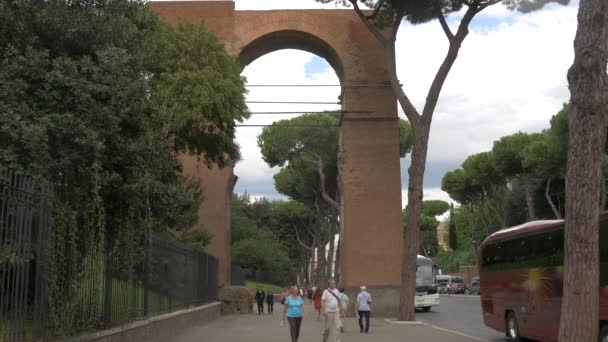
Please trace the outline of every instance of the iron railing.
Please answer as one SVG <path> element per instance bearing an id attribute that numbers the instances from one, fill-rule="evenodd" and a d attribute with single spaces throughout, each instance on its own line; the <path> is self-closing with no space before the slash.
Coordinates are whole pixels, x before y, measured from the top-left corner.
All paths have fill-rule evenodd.
<path id="1" fill-rule="evenodd" d="M 245 278 L 245 274 L 243 270 L 240 266 L 236 265 L 232 265 L 231 268 L 231 285 L 234 286 L 245 286 L 246 279 Z"/>
<path id="2" fill-rule="evenodd" d="M 218 275 L 218 259 L 192 247 L 154 232 L 131 238 L 128 248 L 118 245 L 116 241 L 107 240 L 104 244 L 95 244 L 91 231 L 83 227 L 74 227 L 70 232 L 74 237 L 66 243 L 58 243 L 50 237 L 61 227 L 52 227 L 51 211 L 53 200 L 51 189 L 27 177 L 0 170 L 0 342 L 55 339 L 60 337 L 71 336 L 120 325 L 152 316 L 215 301 L 217 297 Z M 68 251 L 68 262 L 58 258 L 57 247 Z M 66 245 L 75 245 L 66 250 Z"/>
<path id="3" fill-rule="evenodd" d="M 47 302 L 46 293 L 47 270 L 46 265 L 48 231 L 51 221 L 51 211 L 50 188 L 25 176 L 19 175 L 0 169 L 0 341 L 17 341 L 37 338 L 44 335 Z"/>

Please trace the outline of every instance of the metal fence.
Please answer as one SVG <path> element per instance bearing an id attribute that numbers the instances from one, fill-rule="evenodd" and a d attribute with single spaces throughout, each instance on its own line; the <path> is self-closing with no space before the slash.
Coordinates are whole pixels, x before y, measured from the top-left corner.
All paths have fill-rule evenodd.
<path id="1" fill-rule="evenodd" d="M 240 266 L 236 265 L 232 265 L 231 268 L 231 285 L 234 286 L 245 286 L 246 278 L 245 279 L 245 274 L 243 270 Z"/>
<path id="2" fill-rule="evenodd" d="M 0 341 L 18 341 L 33 338 L 44 334 L 46 303 L 46 264 L 42 261 L 46 260 L 48 231 L 51 221 L 50 210 L 51 212 L 50 189 L 42 184 L 24 176 L 14 174 L 0 169 Z"/>
<path id="3" fill-rule="evenodd" d="M 218 275 L 218 259 L 157 233 L 131 238 L 128 246 L 106 243 L 93 248 L 95 237 L 84 227 L 73 227 L 70 233 L 73 239 L 58 243 L 52 237 L 58 235 L 51 223 L 51 190 L 28 178 L 0 170 L 0 342 L 53 339 L 116 326 L 148 317 L 214 301 L 217 297 Z M 69 259 L 58 259 L 57 249 L 68 250 Z"/>

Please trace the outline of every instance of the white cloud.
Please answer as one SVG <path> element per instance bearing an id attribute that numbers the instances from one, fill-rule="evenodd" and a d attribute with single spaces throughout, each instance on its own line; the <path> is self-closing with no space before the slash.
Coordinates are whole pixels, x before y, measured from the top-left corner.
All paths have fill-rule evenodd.
<path id="1" fill-rule="evenodd" d="M 575 35 L 577 4 L 566 7 L 553 5 L 540 11 L 524 15 L 510 11 L 501 6 L 495 6 L 487 10 L 476 19 L 443 89 L 434 118 L 429 149 L 428 166 L 453 164 L 456 168 L 468 155 L 490 149 L 494 140 L 517 131 L 539 131 L 548 126 L 550 117 L 555 114 L 569 97 L 566 73 L 573 59 L 572 41 Z M 421 25 L 404 25 L 397 40 L 399 75 L 406 91 L 418 109 L 422 108 L 428 87 L 447 50 L 447 42 L 437 21 Z M 332 70 L 314 75 L 315 80 L 307 79 L 304 67 L 313 56 L 303 52 L 287 50 L 266 55 L 248 66 L 244 72 L 250 83 L 298 84 L 311 82 L 337 84 L 338 80 Z M 262 160 L 256 140 L 261 128 L 239 128 L 237 139 L 242 148 L 243 160 L 235 169 L 240 178 L 236 191 L 244 191 L 253 184 L 259 184 L 255 188 L 258 193 L 270 194 L 274 192 L 272 176 L 278 170 L 268 168 Z M 303 100 L 336 101 L 338 89 L 314 88 L 253 88 L 248 98 L 252 100 Z M 334 8 L 333 4 L 323 5 L 311 0 L 236 0 L 236 9 Z M 317 106 L 251 105 L 251 111 L 285 110 L 306 111 L 331 109 Z M 425 191 L 425 199 L 447 199 L 447 195 L 437 188 L 441 175 L 430 170 L 429 175 L 438 179 L 428 180 L 429 186 Z M 248 124 L 265 124 L 286 116 L 260 116 L 252 117 Z M 401 171 L 407 179 L 407 169 Z M 454 15 L 450 22 L 454 22 L 458 15 Z"/>

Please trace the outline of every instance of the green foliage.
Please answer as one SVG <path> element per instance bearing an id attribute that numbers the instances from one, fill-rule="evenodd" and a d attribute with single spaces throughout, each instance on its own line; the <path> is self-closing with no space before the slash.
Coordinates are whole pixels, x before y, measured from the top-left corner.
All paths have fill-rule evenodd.
<path id="1" fill-rule="evenodd" d="M 211 241 L 213 237 L 207 230 L 202 227 L 195 227 L 195 228 L 180 230 L 171 229 L 167 230 L 167 234 L 171 239 L 175 240 L 180 241 L 191 246 L 200 251 L 204 251 Z"/>
<path id="2" fill-rule="evenodd" d="M 447 212 L 450 208 L 450 204 L 444 201 L 440 200 L 428 200 L 423 202 L 422 207 L 422 214 L 428 216 L 433 217 L 437 216 L 442 215 Z"/>
<path id="3" fill-rule="evenodd" d="M 551 127 L 547 130 L 543 131 L 539 138 L 529 144 L 522 153 L 523 157 L 523 166 L 535 175 L 539 177 L 564 177 L 567 162 L 568 136 L 568 118 L 571 108 L 571 104 L 564 104 L 563 109 L 551 118 Z"/>
<path id="4" fill-rule="evenodd" d="M 494 143 L 492 150 L 495 156 L 495 163 L 496 169 L 503 177 L 510 178 L 516 177 L 529 171 L 525 166 L 524 161 L 524 151 L 532 142 L 538 140 L 538 135 L 519 132 L 515 134 L 503 137 L 496 141 Z"/>
<path id="5" fill-rule="evenodd" d="M 479 245 L 487 235 L 501 228 L 520 224 L 528 220 L 526 200 L 526 183 L 521 180 L 525 176 L 528 183 L 532 183 L 531 190 L 533 205 L 539 218 L 555 218 L 547 202 L 545 191 L 549 191 L 549 195 L 557 204 L 558 210 L 563 210 L 564 192 L 564 177 L 567 159 L 568 129 L 568 116 L 572 107 L 565 103 L 563 107 L 552 119 L 550 128 L 539 134 L 518 133 L 504 137 L 495 142 L 492 151 L 472 155 L 464 162 L 461 168 L 444 174 L 441 188 L 462 206 L 454 210 L 455 236 L 460 248 L 469 249 L 472 238 Z M 551 184 L 550 188 L 538 185 Z"/>
<path id="6" fill-rule="evenodd" d="M 159 32 L 154 49 L 155 62 L 152 66 L 151 101 L 157 110 L 156 118 L 174 139 L 175 149 L 179 151 L 189 151 L 195 154 L 204 154 L 207 161 L 223 165 L 226 153 L 234 162 L 239 159 L 238 147 L 235 143 L 235 124 L 249 117 L 243 94 L 245 93 L 244 81 L 240 74 L 240 66 L 236 60 L 228 56 L 224 49 L 215 36 L 205 31 L 202 26 L 180 21 L 175 29 L 169 26 Z"/>
<path id="7" fill-rule="evenodd" d="M 73 1 L 52 0 L 48 1 L 0 1 L 0 165 L 24 174 L 46 179 L 56 190 L 49 270 L 49 329 L 60 336 L 96 326 L 98 322 L 83 321 L 89 316 L 79 310 L 79 290 L 86 282 L 84 270 L 93 267 L 103 271 L 104 255 L 111 255 L 121 262 L 117 270 L 125 281 L 134 277 L 134 267 L 144 254 L 137 243 L 147 229 L 181 231 L 194 225 L 201 196 L 198 185 L 180 177 L 181 167 L 174 157 L 177 152 L 191 151 L 203 154 L 207 161 L 222 162 L 227 158 L 238 159 L 238 150 L 233 141 L 235 122 L 246 117 L 243 82 L 237 62 L 228 56 L 217 40 L 200 26 L 182 23 L 176 29 L 162 22 L 143 1 L 110 0 L 91 0 Z M 200 245 L 208 243 L 208 236 L 191 236 Z"/>
<path id="8" fill-rule="evenodd" d="M 323 171 L 325 175 L 325 190 L 333 197 L 337 190 L 339 131 L 338 127 L 340 118 L 339 114 L 334 112 L 308 114 L 294 118 L 276 122 L 272 126 L 264 128 L 258 139 L 263 158 L 270 166 L 279 166 L 283 167 L 274 177 L 276 190 L 295 200 L 311 205 L 317 198 L 316 193 L 321 185 L 317 169 L 319 158 L 323 163 Z M 402 158 L 411 151 L 412 143 L 412 133 L 410 124 L 403 120 L 399 120 L 400 144 L 400 154 Z M 296 126 L 285 129 L 285 125 Z"/>
<path id="9" fill-rule="evenodd" d="M 475 257 L 471 249 L 462 249 L 454 251 L 441 252 L 432 259 L 439 267 L 443 274 L 453 273 L 458 272 L 461 266 L 468 266 L 477 264 Z"/>
<path id="10" fill-rule="evenodd" d="M 421 223 L 420 227 L 421 231 L 421 254 L 427 254 L 430 256 L 435 256 L 439 249 L 437 233 L 437 229 L 440 223 L 435 217 L 441 215 L 449 210 L 450 206 L 447 202 L 439 200 L 430 200 L 428 201 L 423 201 L 422 208 Z M 403 212 L 404 238 L 405 236 L 405 232 L 407 228 L 407 217 L 408 213 L 406 207 Z"/>
<path id="11" fill-rule="evenodd" d="M 241 266 L 248 271 L 260 271 L 268 273 L 276 280 L 286 281 L 293 278 L 293 270 L 300 266 L 304 256 L 303 248 L 299 244 L 295 235 L 295 229 L 302 230 L 304 224 L 308 224 L 310 214 L 303 204 L 293 201 L 269 201 L 265 199 L 252 200 L 248 194 L 234 195 L 232 201 L 231 231 L 232 235 L 232 252 L 233 262 Z"/>

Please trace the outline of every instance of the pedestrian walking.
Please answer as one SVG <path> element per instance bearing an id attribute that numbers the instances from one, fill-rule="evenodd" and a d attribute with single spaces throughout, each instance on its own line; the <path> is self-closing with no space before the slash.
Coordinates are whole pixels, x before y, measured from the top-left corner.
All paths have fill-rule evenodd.
<path id="1" fill-rule="evenodd" d="M 323 311 L 325 318 L 323 337 L 323 342 L 340 342 L 340 333 L 342 325 L 340 315 L 340 293 L 336 287 L 336 283 L 333 279 L 329 281 L 329 287 L 324 290 L 322 297 Z"/>
<path id="2" fill-rule="evenodd" d="M 270 293 L 269 292 L 266 296 L 267 301 L 266 299 L 267 304 L 268 314 L 273 314 L 274 296 L 274 294 Z"/>
<path id="3" fill-rule="evenodd" d="M 348 308 L 349 298 L 345 292 L 344 288 L 339 288 L 340 294 L 340 312 L 341 318 L 346 316 Z M 344 334 L 344 326 L 343 323 L 339 331 Z"/>
<path id="4" fill-rule="evenodd" d="M 317 318 L 315 319 L 319 322 L 321 318 L 322 300 L 322 291 L 320 287 L 317 287 L 312 297 L 314 307 L 317 313 Z"/>
<path id="5" fill-rule="evenodd" d="M 304 303 L 302 298 L 299 294 L 298 288 L 297 286 L 293 286 L 290 291 L 290 295 L 285 298 L 284 309 L 284 316 L 281 325 L 284 325 L 286 319 L 289 325 L 291 341 L 293 342 L 297 342 L 299 338 L 301 325 L 305 315 L 304 308 Z"/>
<path id="6" fill-rule="evenodd" d="M 367 291 L 366 286 L 361 286 L 360 289 L 361 290 L 357 297 L 356 308 L 356 312 L 357 310 L 359 316 L 358 321 L 361 333 L 369 333 L 370 320 L 372 301 L 371 295 Z M 363 318 L 365 318 L 365 328 L 363 322 Z"/>
<path id="7" fill-rule="evenodd" d="M 290 293 L 290 287 L 286 287 L 281 296 L 281 305 L 283 305 L 285 304 L 285 300 Z"/>
<path id="8" fill-rule="evenodd" d="M 258 289 L 256 293 L 255 297 L 258 307 L 258 314 L 261 315 L 264 313 L 264 305 L 265 293 L 263 290 L 259 289 Z"/>

